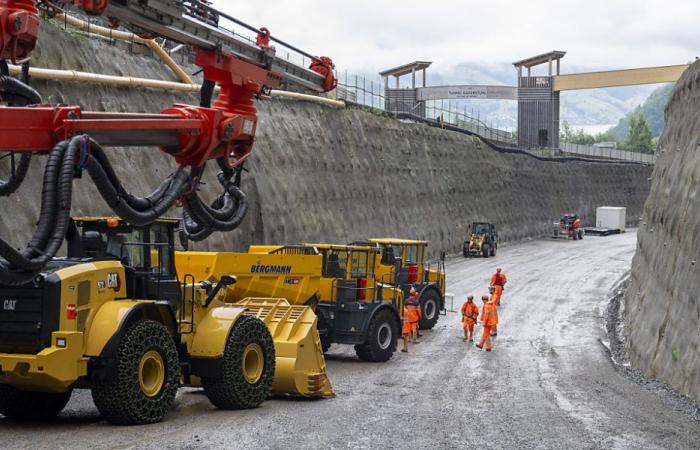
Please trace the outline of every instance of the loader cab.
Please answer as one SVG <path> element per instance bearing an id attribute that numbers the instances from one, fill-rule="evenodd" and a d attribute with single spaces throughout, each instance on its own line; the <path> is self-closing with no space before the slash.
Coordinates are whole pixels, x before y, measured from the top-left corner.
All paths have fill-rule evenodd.
<path id="1" fill-rule="evenodd" d="M 377 299 L 375 268 L 377 249 L 370 247 L 346 246 L 339 246 L 323 244 L 305 244 L 306 246 L 313 247 L 323 256 L 322 271 L 322 277 L 320 293 L 321 299 L 331 302 L 364 301 L 372 302 Z"/>
<path id="2" fill-rule="evenodd" d="M 140 226 L 132 225 L 118 218 L 75 218 L 74 220 L 75 227 L 68 237 L 68 258 L 75 258 L 100 260 L 111 259 L 119 260 L 125 266 L 127 294 L 129 298 L 156 300 L 167 300 L 174 306 L 180 301 L 181 291 L 174 263 L 175 239 L 175 232 L 179 225 L 179 221 L 174 219 L 160 219 L 150 225 Z"/>
<path id="3" fill-rule="evenodd" d="M 392 239 L 384 238 L 386 239 L 369 239 L 368 244 L 376 247 L 380 250 L 377 265 L 377 276 L 380 281 L 388 284 L 401 285 L 418 284 L 423 283 L 428 280 L 428 276 L 425 272 L 426 268 L 427 241 Z"/>
<path id="4" fill-rule="evenodd" d="M 435 262 L 427 262 L 427 241 L 394 238 L 377 238 L 364 241 L 356 242 L 357 245 L 371 245 L 379 249 L 376 265 L 376 277 L 379 282 L 393 285 L 401 289 L 407 298 L 411 286 L 420 293 L 419 299 L 423 313 L 421 318 L 420 327 L 426 329 L 433 328 L 439 318 L 440 312 L 445 310 L 444 302 L 446 281 L 445 276 L 445 253 L 441 251 L 440 258 Z"/>

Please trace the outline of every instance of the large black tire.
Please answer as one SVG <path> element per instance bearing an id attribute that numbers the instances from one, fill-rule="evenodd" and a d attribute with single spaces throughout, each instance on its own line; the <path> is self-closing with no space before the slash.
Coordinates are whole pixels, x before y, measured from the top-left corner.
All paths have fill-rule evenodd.
<path id="1" fill-rule="evenodd" d="M 484 258 L 488 258 L 490 253 L 490 249 L 488 244 L 485 244 L 482 248 L 482 255 Z"/>
<path id="2" fill-rule="evenodd" d="M 496 256 L 497 248 L 497 244 L 494 244 L 491 248 L 491 256 L 495 257 Z"/>
<path id="3" fill-rule="evenodd" d="M 318 330 L 322 348 L 324 355 L 330 348 L 332 343 L 328 335 L 329 333 L 328 324 L 323 314 L 317 311 L 317 330 Z"/>
<path id="4" fill-rule="evenodd" d="M 419 324 L 420 329 L 432 329 L 436 324 L 438 322 L 440 309 L 440 295 L 435 291 L 437 290 L 431 288 L 423 292 L 420 297 L 421 317 Z"/>
<path id="5" fill-rule="evenodd" d="M 161 421 L 170 410 L 173 404 L 178 387 L 180 371 L 177 350 L 173 338 L 163 324 L 150 320 L 140 320 L 129 327 L 121 338 L 116 357 L 116 373 L 113 381 L 93 384 L 92 395 L 95 405 L 105 419 L 114 424 L 131 425 L 155 423 Z"/>
<path id="6" fill-rule="evenodd" d="M 212 378 L 202 377 L 202 384 L 206 395 L 214 406 L 221 409 L 248 409 L 258 407 L 270 394 L 275 372 L 275 351 L 273 339 L 268 329 L 262 321 L 252 316 L 243 316 L 237 320 L 230 333 L 226 343 L 222 364 L 222 372 L 220 377 Z"/>
<path id="7" fill-rule="evenodd" d="M 374 362 L 386 362 L 391 358 L 396 350 L 399 334 L 399 324 L 394 314 L 387 308 L 378 312 L 372 319 L 369 325 L 368 334 L 368 342 L 363 345 L 355 345 L 356 355 L 363 361 Z"/>
<path id="8" fill-rule="evenodd" d="M 4 384 L 0 384 L 0 413 L 9 419 L 20 420 L 47 421 L 55 418 L 64 408 L 70 399 L 72 391 L 61 393 L 35 392 L 31 391 L 23 391 L 11 386 Z"/>

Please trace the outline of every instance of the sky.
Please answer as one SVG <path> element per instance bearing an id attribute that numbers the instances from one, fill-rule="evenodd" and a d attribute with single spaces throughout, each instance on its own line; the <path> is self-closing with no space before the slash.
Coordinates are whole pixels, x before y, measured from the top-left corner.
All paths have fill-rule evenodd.
<path id="1" fill-rule="evenodd" d="M 686 0 L 647 1 L 643 0 L 589 0 L 585 1 L 547 0 L 416 1 L 412 0 L 280 0 L 252 1 L 214 0 L 215 7 L 254 26 L 265 26 L 276 36 L 313 54 L 331 56 L 339 69 L 356 73 L 375 74 L 382 70 L 416 60 L 433 61 L 432 71 L 448 73 L 461 63 L 508 64 L 520 59 L 555 49 L 568 51 L 562 63 L 562 72 L 566 73 L 566 67 L 623 68 L 683 64 L 700 56 L 700 1 Z"/>

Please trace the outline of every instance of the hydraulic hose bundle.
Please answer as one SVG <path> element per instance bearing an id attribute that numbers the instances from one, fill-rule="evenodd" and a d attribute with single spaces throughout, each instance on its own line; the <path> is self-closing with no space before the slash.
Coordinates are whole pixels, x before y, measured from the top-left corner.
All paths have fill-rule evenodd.
<path id="1" fill-rule="evenodd" d="M 131 194 L 124 188 L 102 147 L 96 141 L 85 135 L 80 135 L 57 144 L 49 154 L 44 174 L 39 220 L 34 235 L 25 249 L 19 251 L 6 241 L 0 238 L 0 285 L 21 285 L 30 282 L 59 250 L 69 229 L 73 180 L 84 171 L 90 176 L 97 190 L 107 204 L 118 216 L 135 225 L 144 225 L 154 222 L 179 202 L 183 205 L 184 230 L 190 240 L 201 241 L 216 231 L 230 231 L 240 226 L 248 210 L 247 196 L 239 189 L 243 167 L 228 169 L 222 159 L 217 162 L 222 169 L 217 178 L 225 191 L 208 206 L 198 197 L 199 182 L 205 167 L 180 166 L 150 194 L 144 197 L 138 197 Z M 13 161 L 12 175 L 8 181 L 0 181 L 0 196 L 6 196 L 16 191 L 26 176 L 31 158 L 31 153 L 23 153 L 18 164 Z M 19 96 L 23 102 L 41 102 L 40 97 L 32 95 L 35 91 L 19 80 L 0 75 L 0 91 L 4 97 L 8 91 Z"/>
<path id="2" fill-rule="evenodd" d="M 42 99 L 39 93 L 27 84 L 29 67 L 27 64 L 22 66 L 21 81 L 9 76 L 8 64 L 4 61 L 0 61 L 0 101 L 3 101 L 13 106 L 26 106 L 32 104 L 40 104 Z M 15 192 L 21 185 L 25 178 L 30 166 L 32 153 L 23 153 L 20 158 L 18 163 L 15 162 L 15 155 L 11 153 L 11 177 L 6 181 L 0 179 L 0 196 L 7 196 Z"/>

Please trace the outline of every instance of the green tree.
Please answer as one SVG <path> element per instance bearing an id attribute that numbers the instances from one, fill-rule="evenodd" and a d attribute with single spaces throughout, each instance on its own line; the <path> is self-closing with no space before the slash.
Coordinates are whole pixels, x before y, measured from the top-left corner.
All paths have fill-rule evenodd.
<path id="1" fill-rule="evenodd" d="M 652 140 L 653 138 L 649 125 L 641 111 L 639 113 L 630 117 L 629 128 L 628 134 L 624 144 L 626 149 L 648 153 L 652 153 L 654 148 Z"/>

